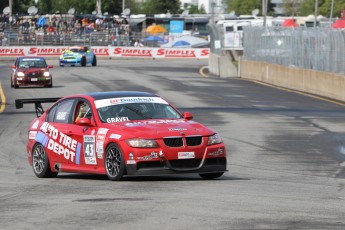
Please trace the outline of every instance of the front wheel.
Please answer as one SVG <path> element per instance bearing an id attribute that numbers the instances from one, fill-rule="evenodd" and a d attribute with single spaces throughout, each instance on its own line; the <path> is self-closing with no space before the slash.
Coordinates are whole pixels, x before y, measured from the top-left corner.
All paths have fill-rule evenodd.
<path id="1" fill-rule="evenodd" d="M 204 179 L 208 179 L 207 180 L 218 178 L 220 177 L 225 173 L 223 172 L 216 172 L 218 173 L 213 173 L 199 174 L 200 177 Z"/>
<path id="2" fill-rule="evenodd" d="M 14 84 L 14 88 L 17 88 L 15 89 L 19 88 L 19 86 L 16 82 L 16 77 L 14 80 L 13 86 Z"/>
<path id="3" fill-rule="evenodd" d="M 114 143 L 112 143 L 106 148 L 105 155 L 105 167 L 106 173 L 109 179 L 113 181 L 117 181 L 121 180 L 125 172 L 125 166 L 123 154 L 119 146 Z"/>
<path id="4" fill-rule="evenodd" d="M 40 178 L 46 178 L 53 177 L 57 176 L 58 173 L 56 172 L 52 172 L 50 166 L 48 157 L 44 147 L 40 144 L 39 143 L 35 145 L 32 152 L 32 162 L 33 170 L 36 176 Z"/>
<path id="5" fill-rule="evenodd" d="M 97 64 L 97 59 L 95 54 L 93 57 L 92 66 L 96 66 Z"/>
<path id="6" fill-rule="evenodd" d="M 81 66 L 86 66 L 86 58 L 84 55 L 81 60 Z"/>

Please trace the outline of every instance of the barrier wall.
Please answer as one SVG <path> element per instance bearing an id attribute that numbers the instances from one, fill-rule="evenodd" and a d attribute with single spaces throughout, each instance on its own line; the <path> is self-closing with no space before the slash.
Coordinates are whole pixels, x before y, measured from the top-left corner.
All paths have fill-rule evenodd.
<path id="1" fill-rule="evenodd" d="M 321 96 L 341 101 L 345 101 L 345 76 L 343 75 L 332 73 L 285 66 L 254 61 L 242 60 L 240 62 L 240 74 L 241 78 L 255 80 L 286 88 Z"/>
<path id="2" fill-rule="evenodd" d="M 171 48 L 137 47 L 126 47 L 104 46 L 99 46 L 95 47 L 91 47 L 97 56 L 103 57 L 134 58 L 186 58 L 205 59 L 209 59 L 209 48 Z M 16 47 L 9 46 L 11 47 L 0 47 L 0 57 L 34 56 L 57 57 L 68 47 L 62 46 L 20 46 Z"/>

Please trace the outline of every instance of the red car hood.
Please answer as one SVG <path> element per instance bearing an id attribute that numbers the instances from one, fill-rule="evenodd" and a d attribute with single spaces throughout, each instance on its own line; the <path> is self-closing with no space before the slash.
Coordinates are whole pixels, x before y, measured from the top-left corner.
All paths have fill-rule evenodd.
<path id="1" fill-rule="evenodd" d="M 146 138 L 159 139 L 163 137 L 180 136 L 183 134 L 187 136 L 197 135 L 206 136 L 211 135 L 215 133 L 214 131 L 197 122 L 182 119 L 178 120 L 156 119 L 158 120 L 148 120 L 128 122 L 111 123 L 107 123 L 102 126 L 113 131 L 110 133 L 114 133 L 122 135 L 121 139 L 134 138 Z"/>
<path id="2" fill-rule="evenodd" d="M 48 69 L 46 68 L 19 68 L 15 71 L 18 72 L 23 72 L 24 74 L 37 73 L 42 73 L 46 71 L 48 71 Z"/>

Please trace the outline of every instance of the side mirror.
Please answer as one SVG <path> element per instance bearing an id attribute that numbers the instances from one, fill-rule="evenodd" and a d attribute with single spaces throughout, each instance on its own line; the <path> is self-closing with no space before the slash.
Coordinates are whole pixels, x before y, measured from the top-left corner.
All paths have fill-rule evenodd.
<path id="1" fill-rule="evenodd" d="M 90 119 L 85 117 L 86 118 L 81 118 L 76 121 L 76 124 L 82 126 L 90 126 L 91 124 L 91 123 Z"/>
<path id="2" fill-rule="evenodd" d="M 49 70 L 50 69 L 53 68 L 53 65 L 48 65 Z"/>
<path id="3" fill-rule="evenodd" d="M 193 114 L 190 112 L 184 112 L 183 115 L 184 119 L 189 120 L 193 119 Z"/>

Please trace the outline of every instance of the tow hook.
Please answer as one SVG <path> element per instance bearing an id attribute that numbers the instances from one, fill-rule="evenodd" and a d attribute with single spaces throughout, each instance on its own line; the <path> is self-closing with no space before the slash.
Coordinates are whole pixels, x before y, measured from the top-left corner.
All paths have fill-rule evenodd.
<path id="1" fill-rule="evenodd" d="M 159 153 L 160 161 L 161 162 L 165 162 L 166 160 L 166 159 L 163 152 L 162 151 L 161 149 Z"/>

